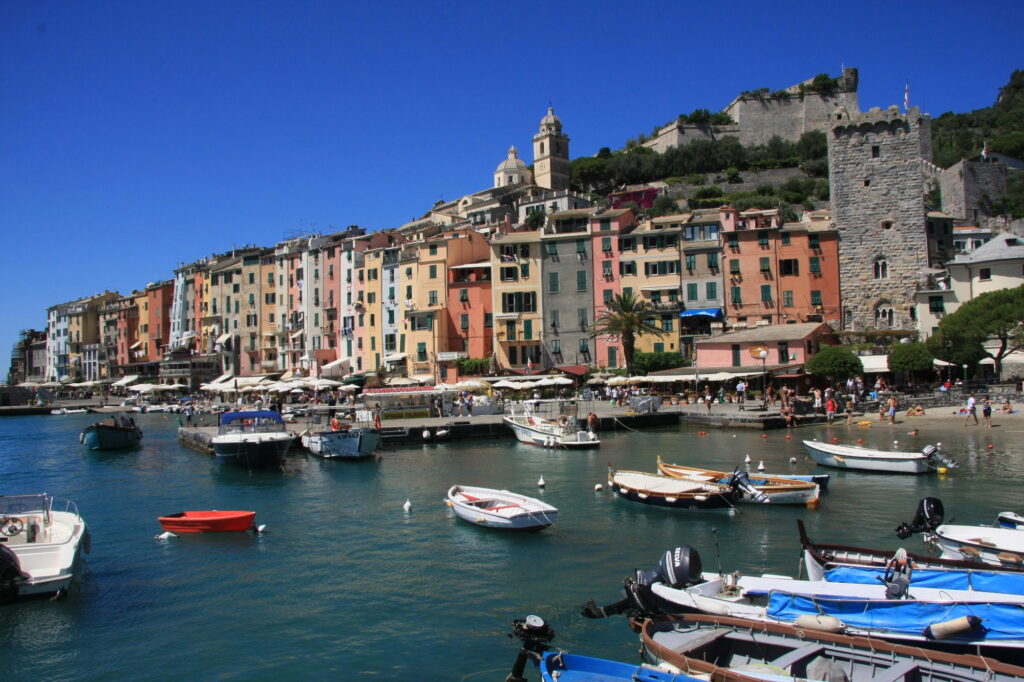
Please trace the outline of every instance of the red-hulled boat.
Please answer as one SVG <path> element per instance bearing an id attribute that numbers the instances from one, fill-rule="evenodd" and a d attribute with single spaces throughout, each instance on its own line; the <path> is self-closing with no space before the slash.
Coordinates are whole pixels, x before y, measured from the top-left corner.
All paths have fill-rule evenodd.
<path id="1" fill-rule="evenodd" d="M 179 533 L 223 532 L 244 531 L 251 529 L 254 525 L 255 511 L 226 511 L 212 510 L 210 511 L 186 511 L 157 518 L 164 530 Z"/>

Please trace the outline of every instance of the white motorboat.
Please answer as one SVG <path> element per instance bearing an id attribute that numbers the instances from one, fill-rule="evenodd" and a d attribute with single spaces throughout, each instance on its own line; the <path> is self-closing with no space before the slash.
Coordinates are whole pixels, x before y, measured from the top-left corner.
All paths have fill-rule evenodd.
<path id="1" fill-rule="evenodd" d="M 580 449 L 600 447 L 600 441 L 590 429 L 580 429 L 576 418 L 563 415 L 556 420 L 548 420 L 533 415 L 527 406 L 522 415 L 516 415 L 514 411 L 503 417 L 504 424 L 511 428 L 519 441 L 544 447 Z"/>
<path id="2" fill-rule="evenodd" d="M 302 444 L 311 454 L 325 458 L 350 459 L 359 459 L 371 457 L 379 446 L 381 440 L 380 433 L 373 429 L 357 427 L 357 428 L 342 428 L 338 430 L 307 432 L 302 435 L 301 440 Z"/>
<path id="3" fill-rule="evenodd" d="M 89 552 L 90 546 L 88 529 L 75 504 L 69 500 L 54 498 L 46 494 L 0 496 L 0 598 L 61 593 L 68 588 L 83 560 L 82 555 Z"/>
<path id="4" fill-rule="evenodd" d="M 286 429 L 283 421 L 277 412 L 269 411 L 224 412 L 220 417 L 220 424 L 218 432 L 211 440 L 215 455 L 219 461 L 252 469 L 263 467 L 280 465 L 296 437 Z"/>
<path id="5" fill-rule="evenodd" d="M 1020 530 L 1024 530 L 1024 517 L 1014 512 L 1006 511 L 998 513 L 997 517 L 996 524 L 1001 527 Z"/>
<path id="6" fill-rule="evenodd" d="M 924 539 L 941 550 L 941 558 L 972 560 L 996 566 L 1020 567 L 1024 562 L 1024 533 L 1017 529 L 994 526 L 979 526 L 945 524 L 937 526 L 933 531 L 924 533 Z"/>
<path id="7" fill-rule="evenodd" d="M 834 468 L 893 473 L 919 474 L 944 466 L 952 468 L 956 463 L 939 456 L 937 447 L 930 445 L 926 447 L 920 452 L 885 451 L 856 446 L 834 444 L 804 440 L 803 444 L 816 463 Z"/>
<path id="8" fill-rule="evenodd" d="M 492 528 L 526 531 L 539 531 L 551 525 L 556 520 L 558 509 L 539 500 L 506 490 L 501 490 L 479 487 L 455 485 L 448 491 L 447 502 L 459 518 L 476 525 Z"/>

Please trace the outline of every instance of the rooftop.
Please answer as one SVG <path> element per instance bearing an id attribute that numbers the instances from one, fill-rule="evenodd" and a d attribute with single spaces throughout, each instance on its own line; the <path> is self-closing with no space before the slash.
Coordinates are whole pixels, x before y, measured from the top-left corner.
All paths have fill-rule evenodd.
<path id="1" fill-rule="evenodd" d="M 780 341 L 802 340 L 823 326 L 829 333 L 831 329 L 827 324 L 818 322 L 808 322 L 806 323 L 762 326 L 744 330 L 730 332 L 697 340 L 697 345 L 719 343 L 771 342 Z"/>
<path id="2" fill-rule="evenodd" d="M 1004 233 L 995 237 L 970 253 L 958 255 L 954 260 L 950 261 L 947 265 L 961 265 L 1010 260 L 1024 260 L 1024 239 L 1011 234 Z"/>

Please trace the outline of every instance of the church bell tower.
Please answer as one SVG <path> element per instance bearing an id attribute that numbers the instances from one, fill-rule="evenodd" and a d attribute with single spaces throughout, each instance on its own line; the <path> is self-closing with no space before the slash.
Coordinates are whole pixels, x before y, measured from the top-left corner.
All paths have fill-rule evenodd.
<path id="1" fill-rule="evenodd" d="M 553 108 L 549 106 L 547 114 L 541 119 L 539 131 L 533 138 L 534 164 L 534 181 L 538 186 L 553 190 L 568 190 L 570 185 L 569 150 L 569 138 L 563 134 L 561 121 L 553 112 Z"/>

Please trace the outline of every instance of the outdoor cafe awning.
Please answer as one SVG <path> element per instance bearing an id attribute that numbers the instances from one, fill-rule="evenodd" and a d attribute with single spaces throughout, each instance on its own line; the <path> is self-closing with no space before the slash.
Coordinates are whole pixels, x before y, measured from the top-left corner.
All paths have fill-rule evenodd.
<path id="1" fill-rule="evenodd" d="M 679 316 L 682 317 L 694 317 L 699 316 L 715 318 L 722 317 L 722 308 L 700 308 L 698 309 L 693 309 L 682 311 Z"/>
<path id="2" fill-rule="evenodd" d="M 232 336 L 231 332 L 226 332 L 217 337 L 216 342 L 218 344 L 222 344 L 226 342 Z"/>
<path id="3" fill-rule="evenodd" d="M 384 357 L 384 361 L 389 363 L 392 362 L 397 362 L 403 360 L 407 357 L 406 353 L 395 353 Z"/>
<path id="4" fill-rule="evenodd" d="M 126 386 L 133 383 L 139 379 L 139 375 L 128 375 L 113 383 L 112 386 Z"/>

